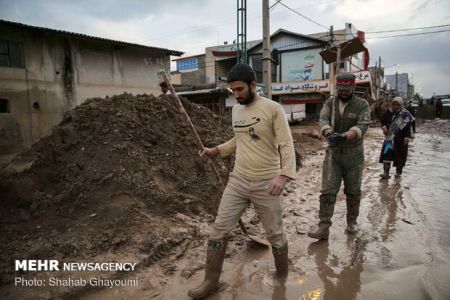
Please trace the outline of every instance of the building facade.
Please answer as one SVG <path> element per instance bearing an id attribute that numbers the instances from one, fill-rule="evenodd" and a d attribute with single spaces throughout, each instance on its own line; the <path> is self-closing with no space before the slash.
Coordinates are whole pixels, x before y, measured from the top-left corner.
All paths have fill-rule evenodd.
<path id="1" fill-rule="evenodd" d="M 412 94 L 413 90 L 410 86 L 411 86 L 409 79 L 409 74 L 407 73 L 395 73 L 397 74 L 388 75 L 384 76 L 387 83 L 394 92 L 405 99 L 409 99 L 412 98 Z"/>
<path id="2" fill-rule="evenodd" d="M 12 147 L 18 144 L 27 147 L 51 132 L 52 127 L 61 121 L 65 112 L 80 104 L 88 98 L 119 94 L 124 92 L 135 93 L 160 93 L 158 71 L 162 69 L 170 71 L 170 55 L 180 56 L 183 52 L 160 48 L 128 43 L 73 33 L 0 20 L 0 104 L 0 119 L 0 132 L 4 141 Z"/>
<path id="3" fill-rule="evenodd" d="M 173 84 L 188 85 L 197 85 L 206 83 L 205 53 L 199 55 L 189 56 L 178 58 L 173 60 L 176 64 L 176 70 L 171 73 L 171 80 Z"/>

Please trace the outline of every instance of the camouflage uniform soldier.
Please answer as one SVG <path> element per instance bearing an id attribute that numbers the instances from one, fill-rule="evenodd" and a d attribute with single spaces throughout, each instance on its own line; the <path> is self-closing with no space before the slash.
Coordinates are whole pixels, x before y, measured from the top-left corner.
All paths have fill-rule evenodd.
<path id="1" fill-rule="evenodd" d="M 309 237 L 320 239 L 327 239 L 336 200 L 336 196 L 340 188 L 341 181 L 344 180 L 344 191 L 346 195 L 347 215 L 347 232 L 352 234 L 356 232 L 356 220 L 358 216 L 361 196 L 361 184 L 364 160 L 363 145 L 363 137 L 371 121 L 369 105 L 367 101 L 354 95 L 355 77 L 351 74 L 339 74 L 336 82 L 337 95 L 336 102 L 331 98 L 326 101 L 321 111 L 319 122 L 322 134 L 326 137 L 329 145 L 323 164 L 322 179 L 322 188 L 320 198 L 319 224 L 308 233 Z M 335 118 L 334 131 L 331 126 L 333 102 L 335 106 Z"/>

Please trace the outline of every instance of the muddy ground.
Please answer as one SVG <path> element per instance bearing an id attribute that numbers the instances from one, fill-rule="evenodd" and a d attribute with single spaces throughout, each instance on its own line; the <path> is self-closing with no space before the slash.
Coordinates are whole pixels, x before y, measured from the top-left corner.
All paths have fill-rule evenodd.
<path id="1" fill-rule="evenodd" d="M 281 283 L 273 279 L 274 263 L 269 249 L 254 248 L 250 242 L 246 245 L 235 244 L 230 247 L 229 256 L 225 263 L 219 292 L 207 299 L 429 299 L 450 299 L 450 263 L 450 229 L 449 184 L 450 172 L 444 162 L 450 159 L 450 122 L 442 120 L 419 122 L 418 132 L 411 144 L 409 160 L 401 178 L 392 178 L 387 181 L 380 180 L 381 165 L 377 162 L 383 137 L 379 129 L 370 128 L 366 138 L 365 154 L 366 158 L 363 185 L 363 196 L 359 221 L 360 231 L 354 235 L 345 235 L 345 196 L 340 192 L 337 202 L 329 241 L 316 242 L 306 236 L 307 230 L 317 221 L 318 197 L 320 192 L 321 170 L 325 144 L 312 141 L 311 155 L 306 158 L 295 182 L 290 183 L 284 196 L 284 222 L 290 245 L 290 274 L 287 282 Z M 153 297 L 157 299 L 187 299 L 186 290 L 202 280 L 203 272 L 195 272 L 202 266 L 204 259 L 204 247 L 192 251 L 178 263 L 178 273 L 164 281 L 166 288 L 147 293 L 136 290 L 128 295 L 132 297 Z M 105 296 L 120 295 L 111 291 L 102 291 L 91 299 L 101 299 Z M 298 132 L 302 128 L 293 128 L 294 138 Z"/>
<path id="2" fill-rule="evenodd" d="M 295 181 L 289 183 L 284 193 L 284 225 L 290 244 L 290 276 L 284 284 L 273 279 L 274 264 L 269 248 L 260 248 L 244 237 L 238 228 L 232 232 L 219 291 L 208 299 L 449 299 L 450 267 L 448 263 L 450 246 L 450 210 L 447 201 L 450 195 L 449 181 L 450 173 L 444 162 L 450 158 L 450 125 L 449 121 L 435 120 L 419 124 L 417 137 L 412 141 L 409 160 L 402 177 L 380 182 L 378 175 L 382 168 L 377 162 L 382 136 L 378 128 L 371 128 L 367 134 L 365 151 L 366 157 L 359 232 L 352 236 L 345 234 L 345 195 L 339 193 L 329 241 L 316 242 L 305 235 L 308 229 L 317 222 L 318 199 L 321 179 L 321 167 L 326 143 L 318 137 L 318 127 L 313 125 L 291 127 L 296 148 L 303 158 L 302 166 Z M 64 219 L 67 223 L 63 230 L 50 226 L 46 228 L 38 227 L 33 214 L 20 216 L 21 220 L 2 228 L 2 249 L 7 249 L 7 254 L 2 253 L 2 269 L 9 277 L 2 277 L 1 299 L 46 299 L 50 298 L 85 299 L 189 299 L 186 295 L 188 289 L 200 282 L 203 276 L 205 242 L 209 223 L 213 221 L 215 209 L 198 211 L 178 208 L 183 202 L 177 202 L 175 209 L 183 210 L 172 215 L 173 207 L 153 209 L 154 203 L 147 203 L 131 192 L 117 195 L 113 194 L 95 210 L 84 210 L 79 219 L 70 221 L 70 213 Z M 77 273 L 60 271 L 57 276 L 61 278 L 99 276 L 106 278 L 139 278 L 139 285 L 135 287 L 98 288 L 94 287 L 14 287 L 11 276 L 25 276 L 45 279 L 56 275 L 49 272 L 30 274 L 9 272 L 13 259 L 27 257 L 58 259 L 65 261 L 135 262 L 139 265 L 134 272 Z M 258 219 L 250 209 L 245 214 L 244 221 L 253 233 L 262 234 Z M 65 245 L 75 244 L 81 250 L 62 252 L 61 241 Z M 13 165 L 19 169 L 27 169 L 29 165 L 21 165 L 19 160 Z M 106 223 L 92 221 L 103 215 Z M 117 219 L 127 223 L 107 223 Z M 222 166 L 227 169 L 229 162 L 225 162 Z M 46 217 L 37 215 L 39 221 Z M 17 257 L 18 253 L 28 254 Z M 192 144 L 192 152 L 197 151 Z M 207 193 L 211 191 L 196 190 Z"/>
<path id="3" fill-rule="evenodd" d="M 61 124 L 54 129 L 51 135 L 44 138 L 27 151 L 16 156 L 4 156 L 0 175 L 1 215 L 0 244 L 1 298 L 29 298 L 73 295 L 71 289 L 35 291 L 15 289 L 8 290 L 16 275 L 31 275 L 13 272 L 14 259 L 55 259 L 67 261 L 105 260 L 125 260 L 138 262 L 141 267 L 150 266 L 170 254 L 171 249 L 183 249 L 196 240 L 203 240 L 206 230 L 203 225 L 212 220 L 221 196 L 221 189 L 205 162 L 198 155 L 198 147 L 195 136 L 187 125 L 183 114 L 178 110 L 176 100 L 169 96 L 156 97 L 145 95 L 135 96 L 125 94 L 104 99 L 91 99 L 67 114 Z M 232 134 L 229 122 L 214 115 L 206 108 L 185 101 L 184 105 L 191 117 L 204 144 L 215 145 L 228 140 Z M 232 159 L 214 161 L 225 182 L 233 164 Z M 167 264 L 163 272 L 170 274 L 173 268 L 172 264 Z M 110 273 L 106 277 L 124 276 Z"/>

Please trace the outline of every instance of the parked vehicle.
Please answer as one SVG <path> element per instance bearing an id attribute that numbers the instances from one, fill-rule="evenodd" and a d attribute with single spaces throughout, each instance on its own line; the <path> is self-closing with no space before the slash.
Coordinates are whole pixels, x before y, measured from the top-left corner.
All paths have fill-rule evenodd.
<path id="1" fill-rule="evenodd" d="M 305 119 L 306 117 L 305 108 L 305 104 L 282 104 L 282 106 L 285 112 L 285 115 L 289 123 L 296 123 Z"/>
<path id="2" fill-rule="evenodd" d="M 448 98 L 444 99 L 441 99 L 442 105 L 444 107 L 450 107 L 450 99 Z"/>

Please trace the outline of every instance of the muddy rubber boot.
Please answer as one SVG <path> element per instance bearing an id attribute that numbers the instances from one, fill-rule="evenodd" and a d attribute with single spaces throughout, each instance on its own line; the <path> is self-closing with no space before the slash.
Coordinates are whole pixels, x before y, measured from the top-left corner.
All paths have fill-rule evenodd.
<path id="1" fill-rule="evenodd" d="M 188 296 L 194 299 L 201 299 L 207 296 L 215 291 L 218 287 L 219 280 L 222 269 L 224 259 L 226 251 L 227 239 L 221 239 L 217 240 L 211 239 L 208 242 L 207 254 L 205 270 L 205 275 L 204 280 L 201 285 L 188 291 Z"/>
<path id="2" fill-rule="evenodd" d="M 312 238 L 319 239 L 319 240 L 324 239 L 324 240 L 328 239 L 329 233 L 329 228 L 332 224 L 331 219 L 333 215 L 334 211 L 334 205 L 335 197 L 331 198 L 328 196 L 320 195 L 320 204 L 319 217 L 320 221 L 318 225 L 314 228 L 308 232 L 308 236 Z"/>
<path id="3" fill-rule="evenodd" d="M 346 214 L 347 223 L 346 232 L 350 234 L 353 234 L 357 232 L 357 223 L 356 221 L 359 214 L 360 201 L 361 197 L 358 195 L 346 195 L 347 216 Z"/>
<path id="4" fill-rule="evenodd" d="M 329 228 L 331 225 L 329 224 L 319 223 L 317 226 L 308 232 L 308 236 L 315 239 L 324 240 L 328 239 L 329 235 Z"/>
<path id="5" fill-rule="evenodd" d="M 354 234 L 356 233 L 358 229 L 357 228 L 357 224 L 355 223 L 350 223 L 349 225 L 348 223 L 345 231 L 350 234 Z"/>
<path id="6" fill-rule="evenodd" d="M 288 245 L 286 241 L 286 244 L 280 248 L 276 248 L 272 245 L 272 251 L 274 259 L 276 270 L 276 277 L 280 278 L 281 279 L 286 278 L 288 274 Z"/>
<path id="7" fill-rule="evenodd" d="M 390 167 L 390 163 L 383 163 L 383 168 L 384 172 L 379 176 L 383 179 L 388 179 L 390 178 L 389 173 Z"/>
<path id="8" fill-rule="evenodd" d="M 397 178 L 401 177 L 402 173 L 402 168 L 397 167 L 396 169 L 396 173 L 395 177 Z"/>

